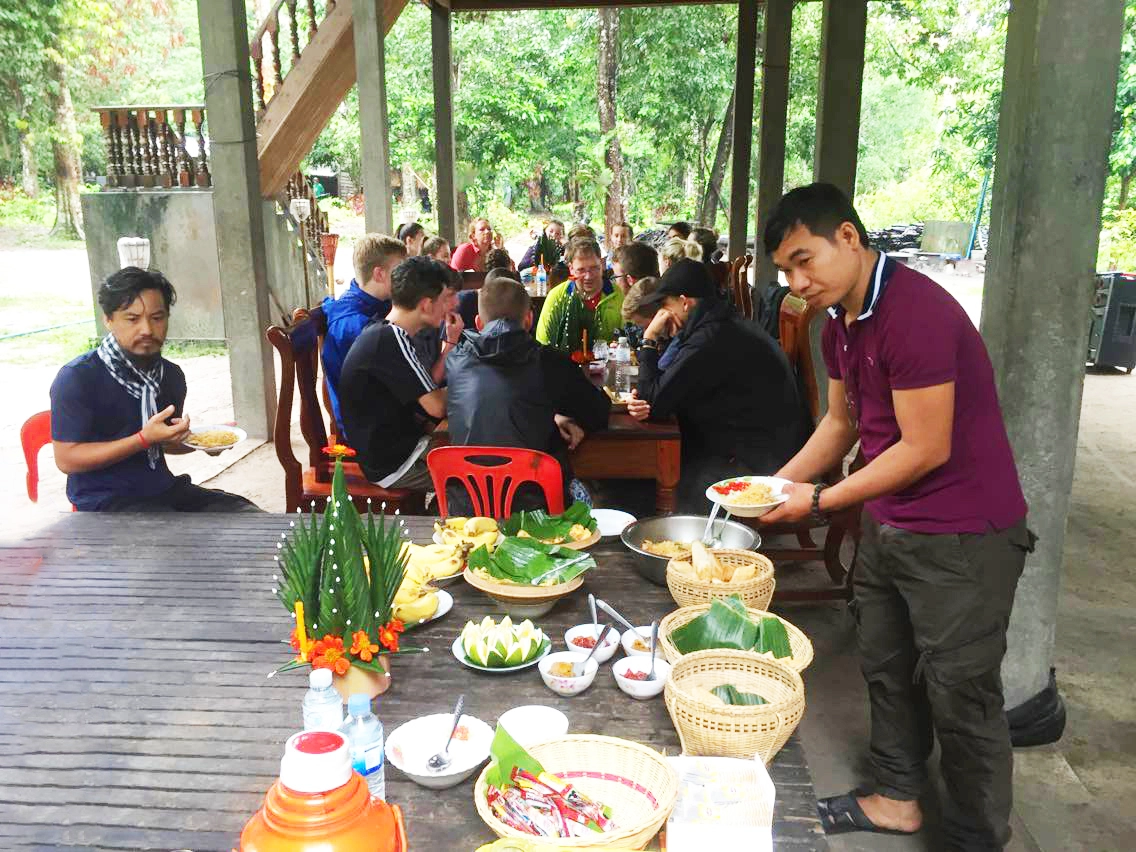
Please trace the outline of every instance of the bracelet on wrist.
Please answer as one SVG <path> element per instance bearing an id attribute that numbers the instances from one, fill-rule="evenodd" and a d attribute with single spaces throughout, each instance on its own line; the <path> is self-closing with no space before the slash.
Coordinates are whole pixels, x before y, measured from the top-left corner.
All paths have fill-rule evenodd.
<path id="1" fill-rule="evenodd" d="M 826 518 L 826 513 L 821 510 L 820 505 L 820 497 L 822 492 L 826 486 L 822 483 L 817 483 L 814 487 L 812 499 L 810 517 L 816 521 L 824 521 Z"/>
<path id="2" fill-rule="evenodd" d="M 143 434 L 142 430 L 137 431 L 137 436 L 142 445 L 143 448 L 147 450 L 151 448 L 151 443 L 147 441 Z"/>

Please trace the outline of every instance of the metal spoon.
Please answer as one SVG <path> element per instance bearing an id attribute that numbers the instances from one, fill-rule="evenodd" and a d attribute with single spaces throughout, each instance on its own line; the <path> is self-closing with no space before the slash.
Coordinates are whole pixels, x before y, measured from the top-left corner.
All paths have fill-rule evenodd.
<path id="1" fill-rule="evenodd" d="M 605 625 L 595 644 L 582 663 L 573 663 L 573 677 L 580 677 L 586 674 L 587 663 L 603 643 L 608 633 L 613 629 L 611 625 Z M 577 667 L 582 666 L 582 670 Z"/>
<path id="2" fill-rule="evenodd" d="M 593 628 L 593 636 L 598 632 L 598 619 L 594 594 L 590 593 L 588 595 L 588 602 Z"/>
<path id="3" fill-rule="evenodd" d="M 702 544 L 709 546 L 713 543 L 713 538 L 711 535 L 712 525 L 721 508 L 721 504 L 715 502 L 707 520 L 705 528 L 700 540 Z"/>
<path id="4" fill-rule="evenodd" d="M 432 772 L 442 772 L 449 766 L 452 760 L 448 754 L 448 748 L 453 738 L 461 718 L 464 705 L 464 694 L 461 694 L 455 706 L 453 724 L 445 746 L 443 750 L 429 758 L 427 766 Z"/>
<path id="5" fill-rule="evenodd" d="M 635 626 L 617 612 L 603 600 L 597 600 L 596 605 L 598 608 L 630 630 L 635 631 Z"/>
<path id="6" fill-rule="evenodd" d="M 648 682 L 656 679 L 655 673 L 656 653 L 659 623 L 657 620 L 652 622 L 651 629 L 652 629 L 651 642 L 651 665 L 647 678 Z"/>

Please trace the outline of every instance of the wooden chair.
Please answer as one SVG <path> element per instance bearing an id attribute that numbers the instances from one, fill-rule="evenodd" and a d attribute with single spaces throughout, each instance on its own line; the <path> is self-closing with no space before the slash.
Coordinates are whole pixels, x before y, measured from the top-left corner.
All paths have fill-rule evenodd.
<path id="1" fill-rule="evenodd" d="M 708 265 L 711 277 L 719 294 L 723 296 L 728 297 L 731 285 L 730 273 L 731 269 L 731 264 L 721 261 L 715 261 Z"/>
<path id="2" fill-rule="evenodd" d="M 753 260 L 752 256 L 748 254 L 737 258 L 731 263 L 729 279 L 730 285 L 730 299 L 739 315 L 748 320 L 753 320 L 753 310 L 752 289 L 749 284 L 748 277 L 748 270 Z"/>
<path id="3" fill-rule="evenodd" d="M 806 519 L 797 523 L 762 526 L 756 522 L 750 522 L 765 537 L 780 536 L 796 536 L 798 547 L 762 547 L 763 553 L 776 562 L 823 561 L 832 585 L 819 588 L 778 589 L 774 599 L 784 601 L 818 601 L 850 598 L 855 557 L 859 547 L 862 504 L 838 511 L 829 517 L 827 524 Z M 821 416 L 820 399 L 809 330 L 817 312 L 796 296 L 789 295 L 782 302 L 779 319 L 781 345 L 800 380 L 800 384 L 814 422 L 818 422 Z M 846 566 L 841 559 L 841 550 L 846 537 L 854 543 L 852 557 Z M 842 465 L 824 475 L 824 481 L 832 485 L 843 477 Z M 819 529 L 825 529 L 823 545 L 813 541 L 812 532 Z M 858 454 L 852 466 L 852 471 L 863 465 L 863 458 Z"/>
<path id="4" fill-rule="evenodd" d="M 311 310 L 299 309 L 293 313 L 293 322 L 288 328 L 272 325 L 266 331 L 266 337 L 278 352 L 281 362 L 281 381 L 273 438 L 276 453 L 285 473 L 286 510 L 308 509 L 314 501 L 316 510 L 322 510 L 331 492 L 331 480 L 335 462 L 322 452 L 329 441 L 317 387 L 320 342 L 326 330 L 326 320 L 320 307 Z M 384 501 L 388 510 L 422 509 L 422 493 L 401 489 L 384 489 L 368 481 L 357 463 L 344 461 L 344 470 L 348 491 L 359 510 L 366 511 L 366 501 L 369 497 L 375 509 Z M 293 452 L 291 441 L 293 398 L 297 391 L 300 398 L 300 427 L 308 448 L 308 465 L 302 465 Z"/>

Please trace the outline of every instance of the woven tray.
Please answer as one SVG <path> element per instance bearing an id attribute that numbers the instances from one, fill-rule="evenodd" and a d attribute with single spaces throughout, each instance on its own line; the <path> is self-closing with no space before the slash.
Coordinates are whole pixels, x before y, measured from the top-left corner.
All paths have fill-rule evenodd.
<path id="1" fill-rule="evenodd" d="M 578 850 L 595 850 L 615 848 L 642 849 L 652 840 L 669 817 L 678 794 L 679 780 L 676 772 L 661 754 L 645 746 L 623 739 L 589 735 L 571 735 L 530 747 L 529 751 L 549 772 L 571 783 L 588 796 L 610 807 L 616 826 L 613 831 L 582 838 L 564 839 L 541 838 L 539 842 L 552 848 Z M 498 836 L 535 839 L 502 823 L 490 810 L 487 803 L 486 766 L 475 784 L 474 795 L 478 814 Z"/>
<path id="2" fill-rule="evenodd" d="M 754 551 L 726 549 L 716 549 L 711 552 L 723 564 L 738 567 L 749 564 L 757 565 L 757 572 L 752 579 L 738 583 L 709 582 L 694 578 L 676 569 L 673 560 L 668 563 L 666 574 L 667 585 L 673 598 L 680 607 L 708 603 L 715 598 L 723 598 L 737 593 L 748 607 L 764 610 L 768 607 L 773 595 L 775 584 L 773 563 L 766 557 Z"/>
<path id="3" fill-rule="evenodd" d="M 813 659 L 814 653 L 812 643 L 804 633 L 793 624 L 776 614 L 754 608 L 747 607 L 747 612 L 750 618 L 756 620 L 761 617 L 771 616 L 779 619 L 785 626 L 788 634 L 792 656 L 780 661 L 799 672 L 804 671 Z M 670 632 L 709 611 L 710 603 L 696 605 L 684 607 L 674 611 L 663 618 L 659 626 L 659 645 L 662 649 L 667 660 L 674 666 L 683 656 L 670 640 Z M 771 659 L 771 657 L 746 651 L 756 657 Z"/>
<path id="4" fill-rule="evenodd" d="M 685 754 L 746 758 L 758 755 L 767 765 L 783 746 L 797 726 L 805 711 L 805 696 L 803 682 L 798 672 L 781 662 L 748 652 L 713 650 L 684 655 L 674 666 L 663 690 L 665 701 Z M 699 689 L 707 690 L 729 683 L 740 691 L 757 693 L 767 700 L 768 704 L 753 706 L 736 706 L 716 704 L 704 698 Z"/>

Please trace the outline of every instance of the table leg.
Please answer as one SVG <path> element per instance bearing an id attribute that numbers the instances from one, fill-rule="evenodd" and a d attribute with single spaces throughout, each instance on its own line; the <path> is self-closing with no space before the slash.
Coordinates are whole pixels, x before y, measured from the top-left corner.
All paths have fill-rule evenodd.
<path id="1" fill-rule="evenodd" d="M 679 481 L 681 469 L 680 457 L 681 443 L 677 440 L 659 440 L 657 444 L 656 493 L 656 502 L 657 510 L 662 514 L 669 514 L 675 512 L 676 497 L 675 490 Z"/>

